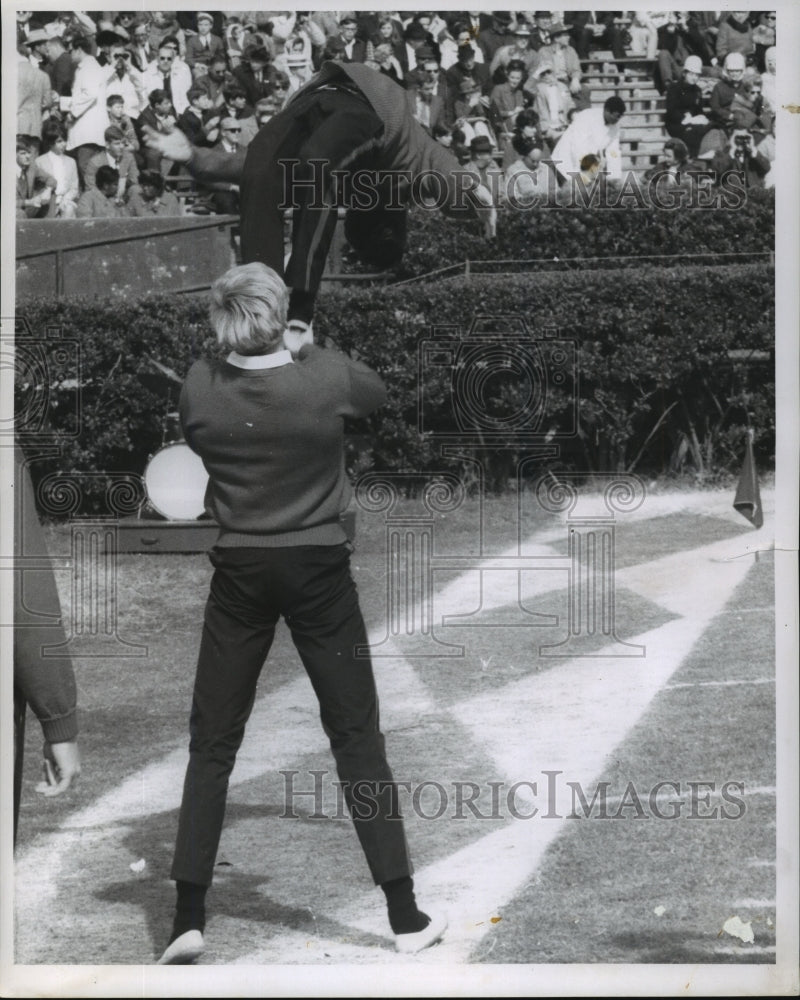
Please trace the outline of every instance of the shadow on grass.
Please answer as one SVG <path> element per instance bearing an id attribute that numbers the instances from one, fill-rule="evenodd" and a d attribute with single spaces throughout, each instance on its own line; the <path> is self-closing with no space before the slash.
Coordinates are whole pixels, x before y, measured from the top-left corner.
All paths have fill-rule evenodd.
<path id="1" fill-rule="evenodd" d="M 215 950 L 228 958 L 257 949 L 272 936 L 290 931 L 321 939 L 342 942 L 361 947 L 392 947 L 386 935 L 360 932 L 327 916 L 317 916 L 311 907 L 286 905 L 272 898 L 265 889 L 273 879 L 271 875 L 237 870 L 233 863 L 217 861 L 207 901 L 207 913 L 211 934 L 206 934 L 207 955 Z M 98 902 L 138 908 L 144 914 L 153 963 L 158 959 L 170 936 L 174 911 L 175 894 L 169 871 L 178 819 L 176 810 L 152 815 L 131 827 L 122 839 L 122 849 L 136 857 L 143 844 L 149 844 L 148 863 L 143 873 L 109 883 L 91 894 Z M 111 956 L 105 941 L 120 943 L 118 929 L 111 927 L 98 932 L 94 945 L 90 944 L 79 960 L 85 963 L 102 962 L 106 964 L 147 964 L 149 957 L 141 953 L 142 938 Z M 281 805 L 254 805 L 235 802 L 227 811 L 226 826 L 231 827 L 239 822 L 280 818 L 285 808 Z M 243 940 L 239 920 L 261 925 L 260 933 L 255 929 Z M 224 924 L 215 922 L 227 917 L 237 922 L 238 928 L 235 941 Z M 302 848 L 295 853 L 295 861 L 303 863 Z M 276 856 L 275 865 L 283 865 L 280 856 Z"/>
<path id="2" fill-rule="evenodd" d="M 775 964 L 775 954 L 754 952 L 743 942 L 739 953 L 726 951 L 722 954 L 714 955 L 714 948 L 717 943 L 716 938 L 687 940 L 685 932 L 673 931 L 655 933 L 650 931 L 643 933 L 629 932 L 600 938 L 600 955 L 596 958 L 598 962 L 618 961 L 642 964 L 689 964 L 710 963 Z M 619 959 L 609 959 L 601 944 L 605 939 L 609 951 L 622 953 Z M 725 937 L 725 947 L 736 944 L 733 938 Z"/>

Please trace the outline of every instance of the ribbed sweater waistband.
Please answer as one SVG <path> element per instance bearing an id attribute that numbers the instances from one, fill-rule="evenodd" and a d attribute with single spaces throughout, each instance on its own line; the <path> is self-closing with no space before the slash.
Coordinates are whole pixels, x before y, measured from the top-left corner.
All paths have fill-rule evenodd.
<path id="1" fill-rule="evenodd" d="M 340 522 L 327 523 L 304 529 L 270 534 L 237 532 L 221 529 L 216 545 L 222 547 L 251 547 L 256 548 L 285 547 L 305 545 L 333 545 L 342 544 L 347 540 L 347 536 Z"/>

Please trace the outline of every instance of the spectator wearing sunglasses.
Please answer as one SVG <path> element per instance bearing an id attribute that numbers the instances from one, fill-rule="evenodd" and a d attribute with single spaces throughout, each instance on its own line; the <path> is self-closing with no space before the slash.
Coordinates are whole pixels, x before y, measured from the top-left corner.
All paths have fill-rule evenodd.
<path id="1" fill-rule="evenodd" d="M 210 202 L 216 214 L 228 214 L 235 215 L 239 213 L 239 189 L 238 184 L 222 181 L 216 181 L 205 185 L 210 192 Z M 236 161 L 242 156 L 239 142 L 242 131 L 242 124 L 237 118 L 230 116 L 225 116 L 220 123 L 220 137 L 214 148 L 221 154 L 221 159 L 229 158 Z"/>
<path id="2" fill-rule="evenodd" d="M 764 73 L 766 69 L 766 52 L 776 45 L 776 13 L 772 11 L 765 11 L 760 13 L 759 22 L 753 30 L 753 39 L 755 46 L 755 65 L 760 73 Z"/>
<path id="3" fill-rule="evenodd" d="M 254 116 L 239 121 L 241 131 L 237 144 L 242 148 L 246 148 L 261 128 L 269 122 L 279 110 L 279 101 L 275 95 L 260 99 L 257 103 Z"/>
<path id="4" fill-rule="evenodd" d="M 187 94 L 192 84 L 191 72 L 186 64 L 178 58 L 173 46 L 162 43 L 158 50 L 156 60 L 150 63 L 142 75 L 144 91 L 148 94 L 157 89 L 164 90 L 170 98 L 176 114 L 180 115 L 188 106 Z"/>
<path id="5" fill-rule="evenodd" d="M 234 79 L 228 71 L 227 64 L 224 57 L 216 57 L 209 65 L 206 74 L 196 80 L 195 85 L 205 89 L 211 101 L 212 107 L 219 109 L 224 103 L 223 88 Z"/>
<path id="6" fill-rule="evenodd" d="M 147 104 L 147 98 L 141 73 L 132 66 L 132 59 L 130 51 L 120 46 L 116 46 L 111 50 L 108 76 L 106 84 L 106 98 L 115 95 L 120 96 L 123 101 L 125 116 L 135 120 Z"/>

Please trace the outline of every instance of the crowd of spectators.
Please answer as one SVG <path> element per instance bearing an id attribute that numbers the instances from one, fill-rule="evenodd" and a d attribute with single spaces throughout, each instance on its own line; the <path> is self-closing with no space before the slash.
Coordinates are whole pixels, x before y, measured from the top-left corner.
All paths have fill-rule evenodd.
<path id="1" fill-rule="evenodd" d="M 17 152 L 17 216 L 57 218 L 157 215 L 238 211 L 238 188 L 230 183 L 197 185 L 174 163 L 146 145 L 145 126 L 164 133 L 179 128 L 196 146 L 214 146 L 235 155 L 325 61 L 361 62 L 390 77 L 404 89 L 409 112 L 466 167 L 490 183 L 499 203 L 507 197 L 509 185 L 532 192 L 574 176 L 621 178 L 620 138 L 627 106 L 619 96 L 594 107 L 586 61 L 597 51 L 607 52 L 606 70 L 617 83 L 630 77 L 635 56 L 651 61 L 656 86 L 665 97 L 664 126 L 671 139 L 655 172 L 674 174 L 675 152 L 713 172 L 739 165 L 748 185 L 768 186 L 774 149 L 775 83 L 775 12 L 564 12 L 313 12 L 17 12 L 18 87 Z"/>

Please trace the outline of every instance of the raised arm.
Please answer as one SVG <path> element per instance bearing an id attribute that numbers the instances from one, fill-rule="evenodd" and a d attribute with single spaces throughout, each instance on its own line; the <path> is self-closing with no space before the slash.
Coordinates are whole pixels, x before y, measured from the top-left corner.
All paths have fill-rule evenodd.
<path id="1" fill-rule="evenodd" d="M 200 181 L 225 181 L 239 184 L 247 152 L 243 149 L 232 155 L 214 148 L 194 147 L 178 128 L 169 133 L 161 133 L 145 125 L 143 131 L 146 144 L 151 148 L 156 150 L 163 156 L 175 162 L 185 164 L 190 173 Z"/>

